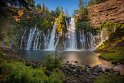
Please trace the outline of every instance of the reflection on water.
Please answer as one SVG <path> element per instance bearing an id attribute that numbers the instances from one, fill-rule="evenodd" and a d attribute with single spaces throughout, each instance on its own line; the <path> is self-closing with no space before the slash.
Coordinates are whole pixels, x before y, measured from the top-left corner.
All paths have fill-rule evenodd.
<path id="1" fill-rule="evenodd" d="M 54 53 L 56 52 L 52 52 L 37 50 L 31 50 L 29 51 L 23 51 L 24 56 L 30 58 L 31 59 L 42 60 L 44 56 L 49 54 L 54 55 L 56 54 L 61 55 L 64 63 L 68 63 L 67 62 L 72 64 L 83 65 L 89 65 L 93 66 L 96 65 L 100 65 L 104 67 L 111 68 L 112 68 L 113 65 L 109 62 L 98 58 L 99 54 L 91 51 L 74 51 L 70 52 L 72 51 L 66 52 L 68 51 L 64 52 L 66 51 L 60 52 L 58 52 Z"/>
<path id="2" fill-rule="evenodd" d="M 91 51 L 82 51 L 84 52 L 80 51 L 82 52 L 64 52 L 63 57 L 63 62 L 65 63 L 69 61 L 69 63 L 81 65 L 92 65 L 90 66 L 101 65 L 103 67 L 112 68 L 113 65 L 109 62 L 98 58 L 99 54 Z"/>

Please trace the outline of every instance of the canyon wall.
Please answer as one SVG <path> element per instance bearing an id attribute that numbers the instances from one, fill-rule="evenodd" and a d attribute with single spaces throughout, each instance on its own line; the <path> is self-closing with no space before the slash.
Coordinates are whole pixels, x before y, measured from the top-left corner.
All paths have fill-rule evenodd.
<path id="1" fill-rule="evenodd" d="M 115 22 L 124 23 L 124 0 L 109 0 L 109 1 L 95 5 L 89 6 L 88 9 L 88 15 L 89 13 L 88 17 L 91 25 L 94 26 L 98 26 L 103 23 L 105 22 L 112 21 L 110 22 Z"/>

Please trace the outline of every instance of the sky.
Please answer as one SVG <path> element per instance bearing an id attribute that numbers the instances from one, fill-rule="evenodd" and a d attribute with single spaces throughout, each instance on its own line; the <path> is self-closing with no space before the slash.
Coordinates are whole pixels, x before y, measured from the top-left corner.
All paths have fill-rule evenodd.
<path id="1" fill-rule="evenodd" d="M 49 10 L 55 10 L 57 6 L 62 6 L 64 11 L 68 11 L 68 13 L 71 17 L 72 15 L 74 10 L 77 9 L 78 9 L 79 1 L 80 0 L 35 0 L 35 4 L 39 3 L 40 4 L 42 5 L 43 3 L 47 6 Z M 86 3 L 90 0 L 84 0 L 84 3 Z"/>

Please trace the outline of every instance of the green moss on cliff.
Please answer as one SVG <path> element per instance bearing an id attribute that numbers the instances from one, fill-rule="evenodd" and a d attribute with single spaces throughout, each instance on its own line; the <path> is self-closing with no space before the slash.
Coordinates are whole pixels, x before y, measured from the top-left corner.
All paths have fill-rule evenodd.
<path id="1" fill-rule="evenodd" d="M 124 51 L 123 53 L 124 47 L 124 24 L 119 23 L 107 22 L 103 24 L 102 23 L 101 28 L 107 28 L 109 32 L 109 40 L 106 41 L 100 46 L 99 47 L 97 50 L 101 52 L 103 53 L 101 54 L 100 57 L 109 61 L 112 61 L 114 63 L 121 62 L 119 63 L 124 63 Z"/>

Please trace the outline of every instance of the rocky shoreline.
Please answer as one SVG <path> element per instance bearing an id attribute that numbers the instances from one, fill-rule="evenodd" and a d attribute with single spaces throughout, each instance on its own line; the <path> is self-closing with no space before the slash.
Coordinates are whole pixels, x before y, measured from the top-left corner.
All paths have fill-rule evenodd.
<path id="1" fill-rule="evenodd" d="M 93 81 L 100 75 L 104 75 L 102 74 L 107 75 L 109 75 L 107 74 L 113 73 L 117 75 L 120 75 L 120 72 L 116 71 L 115 71 L 112 69 L 107 69 L 109 68 L 104 69 L 101 67 L 97 65 L 93 67 L 92 67 L 88 65 L 78 66 L 71 64 L 64 64 L 64 67 L 63 65 L 62 71 L 66 77 L 66 79 L 64 83 L 93 83 Z"/>

